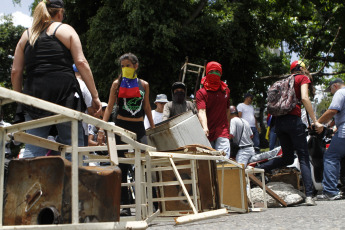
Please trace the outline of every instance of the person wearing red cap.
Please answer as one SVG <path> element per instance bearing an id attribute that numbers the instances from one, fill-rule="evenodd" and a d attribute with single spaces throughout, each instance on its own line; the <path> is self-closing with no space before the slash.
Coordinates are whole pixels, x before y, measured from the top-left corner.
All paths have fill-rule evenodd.
<path id="1" fill-rule="evenodd" d="M 313 197 L 313 185 L 311 173 L 307 141 L 306 137 L 305 126 L 301 119 L 301 105 L 303 104 L 310 117 L 314 123 L 317 130 L 322 129 L 322 125 L 317 120 L 310 101 L 308 90 L 314 96 L 314 89 L 312 83 L 312 77 L 302 61 L 294 61 L 291 65 L 290 69 L 292 74 L 294 75 L 294 86 L 296 97 L 302 103 L 297 103 L 294 109 L 290 111 L 287 115 L 277 116 L 275 125 L 276 127 L 276 133 L 281 144 L 283 154 L 282 157 L 273 159 L 262 164 L 258 167 L 266 170 L 270 170 L 286 166 L 292 164 L 294 160 L 294 153 L 296 150 L 298 157 L 303 181 L 306 195 L 305 205 L 316 205 Z"/>
<path id="2" fill-rule="evenodd" d="M 199 119 L 205 133 L 212 145 L 216 150 L 223 151 L 225 152 L 227 157 L 230 158 L 229 126 L 230 110 L 229 111 L 230 103 L 230 91 L 226 84 L 221 81 L 222 71 L 221 64 L 213 61 L 207 64 L 206 69 L 206 76 L 202 80 L 203 87 L 197 91 L 196 96 L 196 104 L 197 106 Z"/>

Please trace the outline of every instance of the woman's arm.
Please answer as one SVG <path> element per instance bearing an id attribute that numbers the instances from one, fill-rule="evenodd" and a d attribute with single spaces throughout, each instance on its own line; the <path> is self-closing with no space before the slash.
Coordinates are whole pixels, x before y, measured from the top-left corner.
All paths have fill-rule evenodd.
<path id="1" fill-rule="evenodd" d="M 25 62 L 24 55 L 24 51 L 25 45 L 28 41 L 27 30 L 22 34 L 21 38 L 17 44 L 14 56 L 14 58 L 11 73 L 11 79 L 13 90 L 17 91 L 18 92 L 22 92 L 23 77 L 24 65 L 24 60 Z"/>
<path id="2" fill-rule="evenodd" d="M 317 131 L 320 132 L 321 132 L 323 128 L 322 124 L 320 124 L 317 120 L 314 112 L 310 101 L 309 96 L 308 90 L 309 84 L 305 84 L 301 85 L 301 100 L 305 108 L 312 120 L 315 125 Z"/>
<path id="3" fill-rule="evenodd" d="M 98 142 L 94 141 L 93 142 L 94 135 L 93 134 L 89 134 L 88 139 L 88 145 L 91 146 L 97 146 L 98 144 Z"/>
<path id="4" fill-rule="evenodd" d="M 75 30 L 70 26 L 66 24 L 62 24 L 56 32 L 55 36 L 69 49 L 72 55 L 75 64 L 82 77 L 83 80 L 87 86 L 92 96 L 92 106 L 96 111 L 96 113 L 100 113 L 102 108 L 101 103 L 99 99 L 98 92 L 96 88 L 91 70 L 89 65 L 84 55 L 79 37 Z"/>
<path id="5" fill-rule="evenodd" d="M 141 81 L 143 85 L 145 90 L 144 101 L 143 107 L 145 114 L 147 117 L 149 121 L 151 128 L 155 128 L 155 124 L 154 124 L 152 116 L 150 103 L 149 100 L 149 84 L 145 81 L 141 80 Z"/>

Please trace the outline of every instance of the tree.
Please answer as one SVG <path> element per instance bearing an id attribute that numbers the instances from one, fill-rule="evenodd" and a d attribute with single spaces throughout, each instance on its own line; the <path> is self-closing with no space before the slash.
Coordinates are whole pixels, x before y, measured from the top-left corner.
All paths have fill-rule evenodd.
<path id="1" fill-rule="evenodd" d="M 25 29 L 24 27 L 20 26 L 14 26 L 12 20 L 12 16 L 6 15 L 0 18 L 2 22 L 0 25 L 0 86 L 8 88 L 12 88 L 11 81 L 11 69 L 16 45 Z M 4 114 L 4 120 L 12 122 L 16 104 L 13 103 L 6 105 L 2 107 Z"/>

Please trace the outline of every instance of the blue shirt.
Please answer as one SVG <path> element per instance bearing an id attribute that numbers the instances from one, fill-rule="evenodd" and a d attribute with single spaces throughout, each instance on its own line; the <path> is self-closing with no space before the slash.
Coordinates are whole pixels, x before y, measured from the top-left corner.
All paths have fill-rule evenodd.
<path id="1" fill-rule="evenodd" d="M 338 113 L 334 116 L 335 122 L 335 124 L 338 129 L 338 137 L 343 138 L 345 138 L 345 87 L 341 88 L 342 89 L 337 90 L 333 97 L 331 104 L 328 109 L 333 109 L 338 111 Z"/>

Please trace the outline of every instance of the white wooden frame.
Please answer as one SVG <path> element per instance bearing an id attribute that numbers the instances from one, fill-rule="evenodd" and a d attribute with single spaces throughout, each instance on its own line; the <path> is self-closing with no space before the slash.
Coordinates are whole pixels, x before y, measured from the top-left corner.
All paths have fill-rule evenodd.
<path id="1" fill-rule="evenodd" d="M 117 222 L 87 223 L 88 224 L 79 223 L 78 208 L 78 165 L 82 165 L 82 154 L 101 149 L 104 150 L 104 146 L 94 147 L 78 147 L 78 121 L 83 121 L 94 126 L 102 128 L 107 132 L 108 144 L 105 148 L 109 151 L 110 160 L 113 165 L 117 165 L 119 161 L 117 154 L 117 149 L 135 149 L 135 158 L 134 162 L 137 172 L 135 178 L 136 191 L 138 194 L 142 193 L 142 188 L 144 183 L 142 173 L 141 150 L 146 151 L 155 151 L 154 147 L 142 144 L 136 141 L 136 134 L 83 113 L 14 91 L 0 87 L 0 105 L 15 102 L 33 106 L 40 109 L 47 110 L 57 115 L 0 128 L 0 147 L 5 153 L 5 144 L 7 133 L 14 133 L 15 140 L 39 146 L 48 148 L 62 152 L 62 157 L 66 152 L 72 154 L 72 176 L 71 180 L 72 186 L 72 224 L 50 225 L 31 225 L 9 226 L 3 226 L 3 208 L 0 209 L 0 229 L 129 229 L 144 229 L 148 227 L 148 222 L 152 220 L 157 214 L 152 214 L 151 216 L 141 215 L 147 213 L 144 208 L 148 206 L 141 203 L 146 201 L 141 196 L 137 196 L 135 207 L 136 211 L 135 221 Z M 65 145 L 27 134 L 21 131 L 65 122 L 71 121 L 71 133 L 72 135 L 71 146 Z M 4 167 L 5 156 L 2 154 L 0 158 L 0 207 L 3 207 Z M 121 140 L 127 144 L 116 146 L 115 138 L 115 134 L 121 136 Z"/>
<path id="2" fill-rule="evenodd" d="M 249 193 L 249 200 L 251 204 L 251 211 L 260 211 L 264 209 L 267 209 L 267 198 L 266 189 L 265 178 L 264 174 L 265 170 L 264 169 L 254 168 L 247 168 L 246 170 L 245 168 L 246 179 L 248 187 Z M 255 208 L 252 199 L 251 188 L 250 183 L 249 174 L 260 174 L 261 178 L 263 195 L 264 205 L 263 209 L 259 208 Z"/>
<path id="3" fill-rule="evenodd" d="M 206 72 L 205 66 L 195 64 L 191 63 L 188 62 L 188 58 L 186 58 L 186 62 L 184 64 L 181 68 L 182 71 L 183 69 L 182 82 L 186 81 L 185 80 L 185 76 L 187 72 L 189 72 L 197 74 L 199 77 L 202 70 L 202 74 L 201 78 L 205 76 L 205 70 Z M 196 71 L 188 68 L 188 66 L 191 67 L 199 69 Z"/>
<path id="4" fill-rule="evenodd" d="M 153 209 L 153 202 L 158 201 L 185 200 L 187 199 L 188 203 L 194 213 L 174 218 L 177 225 L 189 222 L 217 216 L 224 215 L 228 213 L 226 208 L 203 212 L 201 213 L 198 212 L 198 201 L 200 201 L 197 187 L 196 164 L 196 160 L 219 160 L 224 162 L 233 164 L 235 167 L 242 168 L 244 166 L 224 157 L 224 156 L 191 154 L 168 152 L 159 152 L 149 151 L 146 157 L 147 188 L 148 196 L 149 214 L 151 214 Z M 159 198 L 152 198 L 152 187 L 168 185 L 173 185 L 178 184 L 183 188 L 184 197 L 177 197 L 167 198 L 163 197 Z M 153 183 L 151 182 L 152 172 L 159 171 L 170 170 L 172 169 L 177 179 L 177 182 L 159 182 Z M 182 180 L 178 171 L 178 169 L 182 169 L 184 168 L 190 168 L 191 172 L 191 180 Z M 175 161 L 180 161 L 182 160 L 190 160 L 190 165 L 175 166 Z M 193 197 L 190 196 L 184 184 L 192 184 Z M 169 212 L 168 216 L 174 215 L 178 216 L 182 214 L 178 211 L 174 212 Z M 160 168 L 150 168 L 154 165 L 160 165 Z M 241 185 L 242 197 L 245 188 Z M 165 194 L 162 190 L 160 194 Z M 164 201 L 162 204 L 164 210 Z M 224 174 L 222 180 L 222 184 L 224 179 L 223 180 Z"/>

